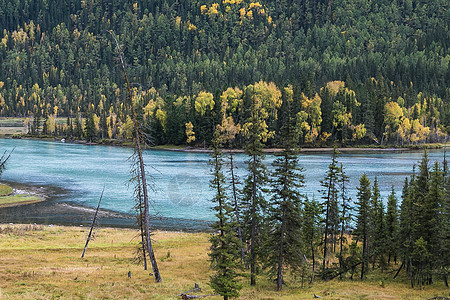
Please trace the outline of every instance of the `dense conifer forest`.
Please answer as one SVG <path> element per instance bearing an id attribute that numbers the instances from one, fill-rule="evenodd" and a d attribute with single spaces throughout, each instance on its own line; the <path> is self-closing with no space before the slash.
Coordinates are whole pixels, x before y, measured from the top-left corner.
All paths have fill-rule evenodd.
<path id="1" fill-rule="evenodd" d="M 251 129 L 248 133 L 245 151 L 248 156 L 247 165 L 247 176 L 238 188 L 238 198 L 232 183 L 236 180 L 230 171 L 225 177 L 223 168 L 233 168 L 232 154 L 225 155 L 219 151 L 219 143 L 228 139 L 229 131 L 222 135 L 217 130 L 214 141 L 215 151 L 211 155 L 212 174 L 211 187 L 216 193 L 213 201 L 217 219 L 213 226 L 216 233 L 211 236 L 211 267 L 214 271 L 211 281 L 212 288 L 225 299 L 238 296 L 242 286 L 235 278 L 240 275 L 248 280 L 252 286 L 257 284 L 258 274 L 267 276 L 279 292 L 286 285 L 305 281 L 312 285 L 316 276 L 325 281 L 335 279 L 365 280 L 369 274 L 378 273 L 393 279 L 399 276 L 404 280 L 409 279 L 410 287 L 420 289 L 441 280 L 448 289 L 449 254 L 449 205 L 450 201 L 448 163 L 444 154 L 443 163 L 430 163 L 426 150 L 417 168 L 412 165 L 412 176 L 405 178 L 402 192 L 395 191 L 393 186 L 388 199 L 382 199 L 377 178 L 369 178 L 365 173 L 360 176 L 356 198 L 348 197 L 349 180 L 344 167 L 339 161 L 339 153 L 334 151 L 328 168 L 321 182 L 320 200 L 308 197 L 303 193 L 304 181 L 303 169 L 299 167 L 298 149 L 295 144 L 296 138 L 293 122 L 289 122 L 289 113 L 285 116 L 288 120 L 282 130 L 284 151 L 277 153 L 270 174 L 263 163 L 262 140 L 266 130 L 255 112 Z"/>
<path id="2" fill-rule="evenodd" d="M 338 142 L 345 144 L 394 144 L 401 145 L 443 141 L 448 133 L 450 121 L 449 88 L 450 77 L 449 64 L 450 19 L 449 4 L 446 0 L 421 1 L 417 0 L 387 1 L 382 0 L 288 1 L 261 1 L 225 0 L 221 2 L 164 0 L 150 1 L 11 0 L 0 3 L 0 87 L 0 116 L 25 118 L 26 132 L 35 135 L 53 135 L 90 140 L 105 139 L 131 139 L 132 124 L 129 108 L 123 104 L 127 94 L 114 43 L 108 30 L 116 34 L 123 50 L 137 106 L 153 144 L 174 144 L 211 145 L 216 125 L 236 125 L 238 137 L 232 146 L 243 147 L 245 122 L 251 114 L 252 96 L 258 95 L 267 111 L 266 123 L 269 133 L 263 144 L 267 146 L 279 146 L 283 123 L 280 111 L 289 97 L 293 98 L 293 113 L 301 144 L 317 146 Z"/>
<path id="3" fill-rule="evenodd" d="M 226 0 L 221 1 L 137 0 L 9 0 L 0 4 L 0 117 L 21 117 L 28 135 L 55 136 L 89 140 L 134 140 L 136 149 L 133 178 L 137 181 L 136 195 L 138 215 L 147 210 L 145 172 L 140 139 L 155 145 L 167 144 L 212 146 L 211 163 L 214 212 L 217 218 L 210 238 L 211 288 L 225 299 L 238 297 L 245 277 L 253 287 L 265 274 L 278 290 L 299 279 L 313 283 L 316 276 L 323 280 L 365 278 L 371 273 L 389 271 L 394 279 L 400 274 L 415 288 L 441 281 L 448 287 L 449 256 L 449 173 L 446 159 L 431 166 L 426 153 L 418 166 L 406 180 L 402 193 L 393 189 L 387 200 L 381 198 L 377 179 L 361 174 L 355 200 L 348 196 L 348 178 L 335 150 L 319 191 L 319 199 L 310 199 L 303 194 L 304 178 L 298 155 L 298 147 L 330 145 L 409 145 L 446 141 L 450 130 L 449 5 L 448 0 L 396 0 L 262 1 Z M 221 151 L 238 147 L 245 151 L 247 174 L 241 181 L 235 176 L 232 151 Z M 143 255 L 150 255 L 156 282 L 161 281 L 150 241 L 148 218 L 146 214 L 145 234 L 141 231 Z M 280 147 L 270 168 L 264 164 L 264 147 Z M 118 48 L 126 63 L 119 62 Z"/>

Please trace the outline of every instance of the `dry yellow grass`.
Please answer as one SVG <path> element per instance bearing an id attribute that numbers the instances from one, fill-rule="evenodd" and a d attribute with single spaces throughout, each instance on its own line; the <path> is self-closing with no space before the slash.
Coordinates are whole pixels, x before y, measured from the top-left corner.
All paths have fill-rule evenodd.
<path id="1" fill-rule="evenodd" d="M 25 132 L 25 131 L 23 127 L 0 127 L 0 135 L 7 135 L 24 134 Z"/>
<path id="2" fill-rule="evenodd" d="M 73 299 L 111 299 L 118 298 L 141 299 L 180 299 L 177 294 L 189 290 L 197 282 L 207 295 L 212 292 L 208 285 L 210 272 L 207 253 L 209 246 L 207 233 L 156 232 L 154 236 L 156 254 L 163 279 L 163 283 L 155 284 L 148 271 L 144 271 L 142 267 L 133 263 L 134 254 L 138 240 L 137 230 L 104 228 L 96 229 L 95 240 L 91 241 L 84 259 L 80 258 L 89 228 L 75 227 L 16 225 L 0 225 L 0 298 L 11 299 L 50 299 L 54 298 Z M 301 289 L 300 282 L 289 285 L 281 292 L 275 292 L 273 283 L 261 276 L 256 287 L 250 287 L 243 278 L 242 299 L 312 299 L 315 293 L 327 299 L 425 299 L 437 296 L 449 296 L 449 292 L 440 282 L 421 291 L 410 289 L 405 282 L 386 282 L 384 288 L 373 278 L 365 282 L 355 281 L 343 281 L 319 282 Z M 131 279 L 126 275 L 131 271 Z M 210 297 L 209 299 L 221 299 L 218 297 Z"/>

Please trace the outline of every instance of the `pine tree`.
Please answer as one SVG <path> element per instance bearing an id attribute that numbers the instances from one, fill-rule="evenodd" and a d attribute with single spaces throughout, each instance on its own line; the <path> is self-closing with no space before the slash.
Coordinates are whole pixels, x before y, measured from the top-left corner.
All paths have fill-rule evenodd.
<path id="1" fill-rule="evenodd" d="M 219 134 L 219 140 L 222 145 L 226 146 L 230 149 L 228 152 L 228 165 L 229 183 L 232 195 L 233 203 L 233 208 L 235 213 L 236 221 L 236 229 L 241 245 L 241 262 L 246 265 L 245 252 L 243 242 L 241 221 L 240 218 L 240 209 L 239 204 L 241 196 L 240 191 L 238 187 L 241 183 L 239 177 L 236 173 L 237 166 L 236 166 L 232 149 L 233 147 L 233 143 L 237 134 L 242 130 L 240 124 L 236 125 L 234 121 L 232 116 L 227 116 L 227 112 L 228 102 L 226 98 L 221 97 L 222 103 L 222 123 L 217 126 L 217 130 Z"/>
<path id="2" fill-rule="evenodd" d="M 440 267 L 440 273 L 441 273 L 446 287 L 449 287 L 448 280 L 448 275 L 450 268 L 450 251 L 447 250 L 450 249 L 450 222 L 447 221 L 450 219 L 450 176 L 447 171 L 446 165 L 444 163 L 444 172 L 445 188 L 443 202 L 441 209 L 440 219 L 439 242 L 439 250 L 440 254 L 439 261 L 441 262 Z"/>
<path id="3" fill-rule="evenodd" d="M 316 268 L 316 257 L 317 247 L 320 243 L 322 237 L 322 233 L 320 225 L 321 220 L 321 211 L 322 211 L 320 203 L 314 199 L 310 200 L 306 197 L 304 204 L 302 222 L 303 240 L 306 249 L 309 249 L 305 252 L 309 253 L 308 257 L 311 258 L 312 262 L 311 273 L 312 273 L 310 283 L 312 284 L 314 280 L 314 276 Z"/>
<path id="4" fill-rule="evenodd" d="M 442 247 L 442 241 L 440 240 L 446 238 L 442 228 L 444 229 L 449 220 L 444 218 L 444 209 L 446 205 L 445 203 L 446 199 L 445 180 L 444 174 L 438 162 L 435 162 L 430 173 L 429 188 L 429 193 L 427 194 L 424 211 L 427 222 L 424 226 L 426 231 L 424 238 L 428 243 L 430 252 L 432 256 L 429 267 L 431 268 L 429 276 L 429 283 L 433 281 L 432 275 L 434 270 L 438 270 L 447 263 L 443 258 L 443 252 L 447 252 Z"/>
<path id="5" fill-rule="evenodd" d="M 334 148 L 332 156 L 332 161 L 328 168 L 327 176 L 320 182 L 323 188 L 321 192 L 323 195 L 322 208 L 324 215 L 324 234 L 322 272 L 322 277 L 326 278 L 326 270 L 327 256 L 329 251 L 333 250 L 336 238 L 337 228 L 339 224 L 338 203 L 338 193 L 339 193 L 337 185 L 339 180 L 338 175 L 339 171 L 339 167 L 337 164 L 337 158 L 338 152 Z"/>
<path id="6" fill-rule="evenodd" d="M 87 141 L 90 142 L 92 142 L 96 136 L 96 130 L 94 121 L 94 117 L 92 112 L 89 112 L 86 118 L 85 123 L 85 131 L 84 136 L 85 136 Z"/>
<path id="7" fill-rule="evenodd" d="M 363 279 L 368 267 L 368 260 L 369 228 L 370 224 L 369 221 L 371 192 L 370 186 L 370 182 L 365 173 L 360 177 L 359 183 L 359 187 L 357 187 L 357 214 L 356 218 L 357 222 L 356 227 L 354 233 L 357 240 L 362 242 L 362 263 L 361 274 L 360 278 Z"/>
<path id="8" fill-rule="evenodd" d="M 388 251 L 388 265 L 393 257 L 395 264 L 397 261 L 397 257 L 399 249 L 399 220 L 397 202 L 397 198 L 395 194 L 394 186 L 392 186 L 391 193 L 388 197 L 386 217 L 386 236 Z"/>
<path id="9" fill-rule="evenodd" d="M 210 185 L 216 194 L 213 200 L 215 204 L 214 210 L 216 214 L 217 220 L 212 226 L 215 232 L 210 238 L 211 246 L 209 255 L 211 259 L 211 267 L 214 271 L 214 275 L 210 278 L 210 284 L 216 293 L 222 296 L 224 300 L 239 297 L 239 292 L 242 286 L 237 282 L 238 272 L 240 265 L 240 252 L 241 244 L 236 234 L 235 229 L 237 226 L 234 214 L 233 206 L 225 191 L 225 178 L 222 171 L 223 159 L 221 151 L 219 149 L 217 142 L 214 142 L 214 151 L 211 156 L 210 165 L 212 166 L 213 178 Z"/>
<path id="10" fill-rule="evenodd" d="M 245 152 L 249 157 L 247 162 L 248 175 L 245 181 L 241 199 L 243 230 L 244 241 L 247 241 L 249 253 L 250 275 L 251 286 L 256 284 L 257 261 L 259 246 L 262 242 L 261 236 L 262 232 L 261 228 L 263 216 L 267 206 L 264 196 L 265 191 L 264 187 L 268 181 L 266 167 L 263 162 L 264 155 L 263 152 L 263 142 L 267 141 L 269 134 L 266 121 L 268 114 L 264 107 L 261 98 L 254 94 L 251 88 L 247 88 L 247 96 L 250 103 L 249 112 L 249 117 L 243 128 L 243 134 L 246 139 Z"/>
<path id="11" fill-rule="evenodd" d="M 80 138 L 83 136 L 83 132 L 82 119 L 79 113 L 76 114 L 75 123 L 75 128 L 74 133 L 75 137 Z"/>
<path id="12" fill-rule="evenodd" d="M 295 124 L 295 118 L 292 118 L 291 106 L 292 100 L 289 92 L 285 90 L 284 94 L 286 98 L 281 109 L 284 116 L 284 123 L 281 129 L 284 149 L 277 157 L 272 164 L 274 170 L 272 174 L 272 198 L 269 206 L 267 219 L 269 226 L 269 231 L 266 249 L 267 259 L 266 268 L 269 268 L 269 274 L 276 278 L 277 290 L 281 290 L 283 283 L 284 268 L 289 268 L 292 270 L 296 270 L 300 269 L 303 261 L 301 248 L 303 247 L 301 232 L 301 204 L 303 196 L 300 193 L 300 188 L 304 186 L 304 178 L 299 164 L 296 144 L 298 140 L 298 135 Z"/>
<path id="13" fill-rule="evenodd" d="M 431 277 L 430 258 L 431 253 L 430 248 L 430 236 L 432 232 L 429 227 L 430 225 L 430 218 L 434 215 L 427 199 L 429 192 L 429 184 L 430 174 L 428 165 L 429 161 L 427 151 L 425 151 L 419 166 L 419 171 L 417 176 L 414 181 L 411 179 L 410 189 L 409 193 L 412 200 L 412 214 L 411 243 L 410 256 L 411 254 L 410 266 L 412 274 L 411 279 L 417 278 L 417 282 L 421 288 L 426 276 Z"/>
<path id="14" fill-rule="evenodd" d="M 137 115 L 132 93 L 126 70 L 123 54 L 118 41 L 112 31 L 109 31 L 116 44 L 118 55 L 122 68 L 124 77 L 127 87 L 128 105 L 127 105 L 131 112 L 132 126 L 134 141 L 134 152 L 131 158 L 132 162 L 132 177 L 131 181 L 135 182 L 136 197 L 137 205 L 138 206 L 143 208 L 138 217 L 142 219 L 140 223 L 144 227 L 143 232 L 145 243 L 144 250 L 149 256 L 155 278 L 155 282 L 161 282 L 162 278 L 159 270 L 154 252 L 151 238 L 148 189 L 147 174 L 143 158 L 142 148 L 143 144 L 143 137 L 142 122 L 138 121 L 143 119 L 141 115 Z"/>
<path id="15" fill-rule="evenodd" d="M 257 262 L 258 254 L 262 249 L 263 235 L 268 231 L 262 229 L 263 225 L 262 221 L 267 208 L 267 202 L 264 196 L 268 180 L 266 167 L 263 162 L 264 157 L 263 150 L 264 143 L 275 134 L 270 130 L 266 122 L 269 117 L 269 111 L 275 117 L 281 101 L 281 94 L 273 83 L 268 84 L 263 82 L 259 82 L 248 86 L 245 90 L 243 99 L 246 110 L 247 117 L 242 127 L 242 134 L 245 140 L 245 153 L 250 157 L 247 162 L 248 175 L 245 180 L 241 202 L 242 224 L 244 241 L 248 244 L 250 271 L 250 277 L 251 285 L 256 285 Z"/>
<path id="16" fill-rule="evenodd" d="M 402 202 L 400 212 L 400 225 L 399 229 L 400 245 L 400 252 L 402 256 L 402 264 L 406 264 L 408 266 L 406 268 L 409 272 L 412 288 L 414 285 L 412 274 L 412 262 L 411 253 L 413 245 L 413 230 L 414 216 L 412 196 L 412 188 L 410 188 L 415 179 L 414 172 L 410 183 L 406 177 L 402 191 Z"/>
<path id="17" fill-rule="evenodd" d="M 374 268 L 377 260 L 383 268 L 384 264 L 384 254 L 386 251 L 385 226 L 384 221 L 384 208 L 382 200 L 380 194 L 377 177 L 375 177 L 373 187 L 370 207 L 369 222 L 369 232 L 370 240 L 368 252 L 372 255 L 372 268 Z"/>
<path id="18" fill-rule="evenodd" d="M 340 227 L 339 248 L 339 252 L 338 256 L 339 262 L 339 267 L 341 272 L 346 269 L 344 261 L 344 253 L 346 249 L 345 245 L 347 241 L 344 234 L 348 231 L 350 225 L 349 224 L 352 219 L 352 208 L 350 204 L 350 199 L 347 195 L 347 188 L 346 184 L 349 182 L 349 178 L 346 174 L 342 163 L 340 165 L 339 172 L 340 198 L 341 201 L 340 206 Z"/>

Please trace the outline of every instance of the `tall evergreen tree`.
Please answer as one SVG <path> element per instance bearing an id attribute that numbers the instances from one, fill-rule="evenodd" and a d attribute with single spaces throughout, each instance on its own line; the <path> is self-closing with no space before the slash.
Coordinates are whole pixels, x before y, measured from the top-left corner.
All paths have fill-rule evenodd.
<path id="1" fill-rule="evenodd" d="M 372 268 L 374 268 L 377 260 L 382 267 L 384 263 L 384 255 L 386 251 L 385 227 L 384 220 L 384 206 L 380 194 L 379 186 L 377 177 L 375 177 L 372 192 L 371 202 L 370 206 L 369 223 L 369 234 L 370 238 L 369 247 L 368 251 L 372 257 Z"/>
<path id="2" fill-rule="evenodd" d="M 256 285 L 256 280 L 258 251 L 262 242 L 262 231 L 261 229 L 264 213 L 267 207 L 266 199 L 264 198 L 265 188 L 268 180 L 266 167 L 263 162 L 263 144 L 271 135 L 265 120 L 268 118 L 268 113 L 264 107 L 263 99 L 254 92 L 254 86 L 247 87 L 244 99 L 249 103 L 249 116 L 246 122 L 243 126 L 243 134 L 246 139 L 245 152 L 249 157 L 247 162 L 248 175 L 245 181 L 241 199 L 243 230 L 244 240 L 248 244 L 250 271 L 250 279 L 251 285 Z"/>
<path id="3" fill-rule="evenodd" d="M 296 129 L 296 119 L 292 117 L 292 89 L 286 88 L 283 93 L 285 100 L 281 108 L 281 112 L 284 116 L 284 123 L 281 129 L 284 148 L 282 152 L 278 154 L 272 165 L 274 170 L 272 176 L 272 198 L 269 206 L 267 219 L 269 226 L 269 231 L 266 250 L 267 258 L 266 266 L 269 270 L 269 274 L 276 278 L 277 290 L 282 290 L 285 268 L 291 268 L 291 270 L 298 270 L 303 262 L 301 251 L 303 247 L 301 225 L 301 212 L 302 196 L 299 189 L 304 186 L 304 177 L 301 172 L 303 172 L 299 165 L 297 150 L 298 132 Z"/>
<path id="4" fill-rule="evenodd" d="M 425 228 L 425 240 L 428 242 L 429 250 L 432 256 L 430 264 L 431 271 L 429 275 L 429 282 L 433 282 L 433 270 L 442 270 L 442 266 L 448 265 L 448 261 L 445 261 L 443 252 L 446 252 L 446 249 L 443 249 L 441 239 L 446 239 L 445 229 L 446 225 L 449 221 L 449 219 L 444 219 L 445 214 L 444 209 L 446 205 L 446 201 L 445 179 L 443 172 L 438 162 L 436 160 L 430 173 L 429 192 L 426 198 L 424 213 L 426 213 L 427 223 L 423 225 Z"/>
<path id="5" fill-rule="evenodd" d="M 443 203 L 441 207 L 440 223 L 439 238 L 439 248 L 440 256 L 439 260 L 441 263 L 440 268 L 443 279 L 446 287 L 449 287 L 448 280 L 448 274 L 450 270 L 450 251 L 447 250 L 450 249 L 450 222 L 447 221 L 450 219 L 450 176 L 447 171 L 444 163 L 444 171 L 445 189 L 444 194 Z"/>
<path id="6" fill-rule="evenodd" d="M 210 283 L 215 292 L 223 297 L 224 300 L 239 297 L 239 292 L 242 286 L 237 282 L 238 272 L 240 265 L 240 252 L 241 244 L 236 234 L 235 229 L 237 226 L 234 213 L 233 205 L 227 196 L 225 190 L 225 178 L 222 171 L 223 159 L 221 151 L 219 149 L 217 141 L 214 141 L 214 151 L 211 156 L 210 164 L 212 167 L 213 178 L 210 184 L 211 188 L 215 191 L 215 197 L 212 199 L 215 204 L 214 208 L 217 221 L 211 226 L 216 233 L 211 235 L 210 240 L 211 246 L 209 255 L 211 259 L 211 267 L 214 271 L 214 275 L 211 278 Z"/>
<path id="7" fill-rule="evenodd" d="M 323 189 L 321 192 L 323 196 L 322 206 L 324 217 L 323 221 L 324 225 L 324 232 L 322 272 L 322 277 L 326 278 L 326 270 L 327 258 L 329 254 L 334 248 L 336 237 L 337 229 L 339 225 L 338 200 L 338 181 L 339 167 L 337 164 L 337 158 L 338 152 L 334 148 L 332 156 L 332 161 L 328 168 L 328 171 L 325 177 L 321 182 Z"/>
<path id="8" fill-rule="evenodd" d="M 400 252 L 402 256 L 402 263 L 407 265 L 406 269 L 408 270 L 410 275 L 411 285 L 413 288 L 412 268 L 411 253 L 413 242 L 413 222 L 414 224 L 413 204 L 410 186 L 411 184 L 406 177 L 405 180 L 402 191 L 402 200 L 400 212 L 400 225 L 399 229 L 400 245 Z M 414 181 L 414 173 L 411 180 L 412 184 Z"/>
<path id="9" fill-rule="evenodd" d="M 312 259 L 311 274 L 312 272 L 310 283 L 312 284 L 314 280 L 314 276 L 316 268 L 316 258 L 317 248 L 321 241 L 322 237 L 322 231 L 320 226 L 322 209 L 320 203 L 314 199 L 309 200 L 307 196 L 304 203 L 302 222 L 303 239 L 305 247 L 309 251 L 306 251 L 308 257 Z"/>
<path id="10" fill-rule="evenodd" d="M 371 195 L 370 182 L 365 173 L 360 177 L 359 183 L 359 187 L 357 187 L 357 204 L 356 228 L 354 232 L 355 236 L 357 240 L 362 242 L 362 261 L 361 274 L 360 278 L 363 279 L 366 272 L 367 272 L 369 256 L 368 250 L 369 238 L 369 217 L 371 208 L 370 203 Z"/>
<path id="11" fill-rule="evenodd" d="M 84 136 L 85 136 L 87 141 L 90 142 L 91 142 L 95 139 L 96 135 L 96 130 L 94 120 L 94 116 L 92 112 L 89 112 L 86 118 L 85 123 L 85 129 Z"/>
<path id="12" fill-rule="evenodd" d="M 388 197 L 386 217 L 386 238 L 388 250 L 388 259 L 387 263 L 389 264 L 392 257 L 395 263 L 397 262 L 397 257 L 399 249 L 399 222 L 397 198 L 395 194 L 394 186 L 392 186 L 391 193 Z"/>
<path id="13" fill-rule="evenodd" d="M 352 208 L 350 204 L 350 199 L 347 194 L 347 184 L 349 181 L 349 177 L 345 173 L 344 167 L 342 163 L 340 164 L 339 173 L 340 199 L 340 218 L 339 216 L 340 224 L 339 249 L 338 260 L 339 258 L 339 267 L 341 272 L 347 268 L 344 264 L 344 254 L 347 242 L 345 235 L 348 231 L 352 217 Z"/>
<path id="14" fill-rule="evenodd" d="M 430 261 L 430 241 L 429 236 L 432 232 L 427 226 L 431 225 L 429 219 L 432 213 L 428 204 L 427 199 L 429 191 L 429 178 L 430 178 L 428 153 L 425 151 L 419 165 L 419 171 L 415 179 L 411 181 L 409 194 L 412 200 L 412 216 L 413 221 L 411 229 L 411 235 L 410 264 L 411 280 L 417 279 L 420 288 L 424 282 L 425 278 L 429 277 L 431 269 L 429 265 Z"/>

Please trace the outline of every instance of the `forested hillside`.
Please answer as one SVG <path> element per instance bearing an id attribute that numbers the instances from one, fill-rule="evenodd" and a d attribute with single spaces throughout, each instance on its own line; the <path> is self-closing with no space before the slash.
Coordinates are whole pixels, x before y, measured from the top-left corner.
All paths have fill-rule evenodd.
<path id="1" fill-rule="evenodd" d="M 57 135 L 90 139 L 103 138 L 131 138 L 131 120 L 125 104 L 126 91 L 110 30 L 116 34 L 123 50 L 136 98 L 141 108 L 145 124 L 155 144 L 173 143 L 210 144 L 215 126 L 236 124 L 238 131 L 249 120 L 251 97 L 258 97 L 269 113 L 265 120 L 271 133 L 267 140 L 267 146 L 276 146 L 282 122 L 277 113 L 289 97 L 293 97 L 296 108 L 297 127 L 302 133 L 300 143 L 316 145 L 337 141 L 345 143 L 384 143 L 407 144 L 442 141 L 449 132 L 450 116 L 450 74 L 449 67 L 450 21 L 449 2 L 445 0 L 372 0 L 296 1 L 288 0 L 252 2 L 243 0 L 203 1 L 154 0 L 116 0 L 12 0 L 0 2 L 0 90 L 0 116 L 26 116 L 25 125 L 30 134 Z M 57 123 L 56 117 L 67 117 L 67 122 Z M 235 146 L 240 146 L 243 140 L 238 138 Z"/>

